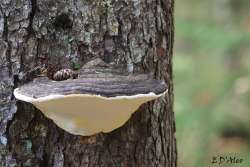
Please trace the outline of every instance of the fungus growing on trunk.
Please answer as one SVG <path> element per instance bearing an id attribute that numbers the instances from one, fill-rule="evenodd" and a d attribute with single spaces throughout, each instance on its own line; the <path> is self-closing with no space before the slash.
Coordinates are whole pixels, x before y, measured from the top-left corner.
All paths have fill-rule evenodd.
<path id="1" fill-rule="evenodd" d="M 45 116 L 53 120 L 61 128 L 72 134 L 88 136 L 101 132 L 109 132 L 123 125 L 130 117 L 142 104 L 164 95 L 167 90 L 165 81 L 153 79 L 150 75 L 140 74 L 127 75 L 115 73 L 105 70 L 105 73 L 93 69 L 81 71 L 78 78 L 61 81 L 54 81 L 47 79 L 39 79 L 14 90 L 15 97 L 20 100 L 31 103 L 43 112 Z"/>

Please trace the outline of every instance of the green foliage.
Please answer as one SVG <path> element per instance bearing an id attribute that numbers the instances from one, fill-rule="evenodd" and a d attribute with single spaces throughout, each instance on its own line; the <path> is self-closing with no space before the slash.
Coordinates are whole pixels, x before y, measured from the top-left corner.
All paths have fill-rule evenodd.
<path id="1" fill-rule="evenodd" d="M 218 22 L 218 15 L 212 15 L 210 12 L 216 4 L 220 5 L 221 1 L 211 0 L 213 1 L 197 0 L 188 1 L 182 0 L 178 0 L 176 7 L 176 25 L 176 39 L 174 55 L 175 108 L 177 125 L 177 136 L 179 159 L 179 166 L 183 166 L 190 167 L 211 166 L 211 156 L 224 155 L 232 152 L 240 156 L 244 159 L 243 167 L 248 167 L 250 162 L 250 135 L 243 134 L 250 134 L 250 60 L 249 56 L 250 50 L 250 34 L 245 24 L 239 24 L 245 17 L 238 18 L 231 5 L 231 1 L 228 0 L 222 1 L 228 5 L 218 11 L 222 14 L 230 12 L 230 18 L 234 17 L 234 20 L 227 20 L 223 22 Z M 244 13 L 245 5 L 240 5 L 244 7 L 241 12 Z M 243 0 L 238 3 L 247 3 Z"/>

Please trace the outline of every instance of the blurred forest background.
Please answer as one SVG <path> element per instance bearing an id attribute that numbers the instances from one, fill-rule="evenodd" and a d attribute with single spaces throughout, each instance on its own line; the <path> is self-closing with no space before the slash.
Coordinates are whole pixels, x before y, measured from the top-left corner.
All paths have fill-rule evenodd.
<path id="1" fill-rule="evenodd" d="M 250 55 L 250 0 L 176 0 L 175 11 L 175 47 L 174 56 L 175 108 L 177 128 L 178 156 L 179 166 L 184 167 L 198 167 L 213 166 L 211 163 L 213 156 L 228 155 L 235 155 L 239 158 L 243 158 L 243 163 L 238 166 L 250 167 Z"/>

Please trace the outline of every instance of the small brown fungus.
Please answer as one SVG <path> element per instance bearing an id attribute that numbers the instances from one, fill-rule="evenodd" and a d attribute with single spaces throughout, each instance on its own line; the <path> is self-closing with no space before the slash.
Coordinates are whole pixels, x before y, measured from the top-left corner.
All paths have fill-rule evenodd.
<path id="1" fill-rule="evenodd" d="M 57 71 L 53 76 L 53 80 L 58 81 L 60 81 L 70 79 L 76 79 L 78 77 L 78 73 L 77 72 L 70 69 L 64 69 Z"/>

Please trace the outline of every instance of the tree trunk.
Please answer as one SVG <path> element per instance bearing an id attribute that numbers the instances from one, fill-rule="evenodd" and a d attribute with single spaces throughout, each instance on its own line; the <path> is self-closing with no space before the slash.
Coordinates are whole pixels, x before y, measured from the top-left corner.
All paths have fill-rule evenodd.
<path id="1" fill-rule="evenodd" d="M 164 167 L 176 166 L 176 151 L 175 126 L 173 108 L 172 57 L 173 41 L 173 0 L 52 0 L 0 0 L 0 7 L 0 122 L 0 166 L 7 167 L 11 166 L 54 167 L 68 166 L 73 167 L 87 166 L 120 167 L 148 166 L 153 167 L 159 166 Z M 165 97 L 143 105 L 123 127 L 106 134 L 102 133 L 89 137 L 85 137 L 72 135 L 59 128 L 39 111 L 30 104 L 16 101 L 12 93 L 13 89 L 26 83 L 36 77 L 36 68 L 41 67 L 70 68 L 77 69 L 89 61 L 98 57 L 102 58 L 105 62 L 117 64 L 132 73 L 135 72 L 154 73 L 155 78 L 164 79 L 168 86 L 168 92 Z"/>

